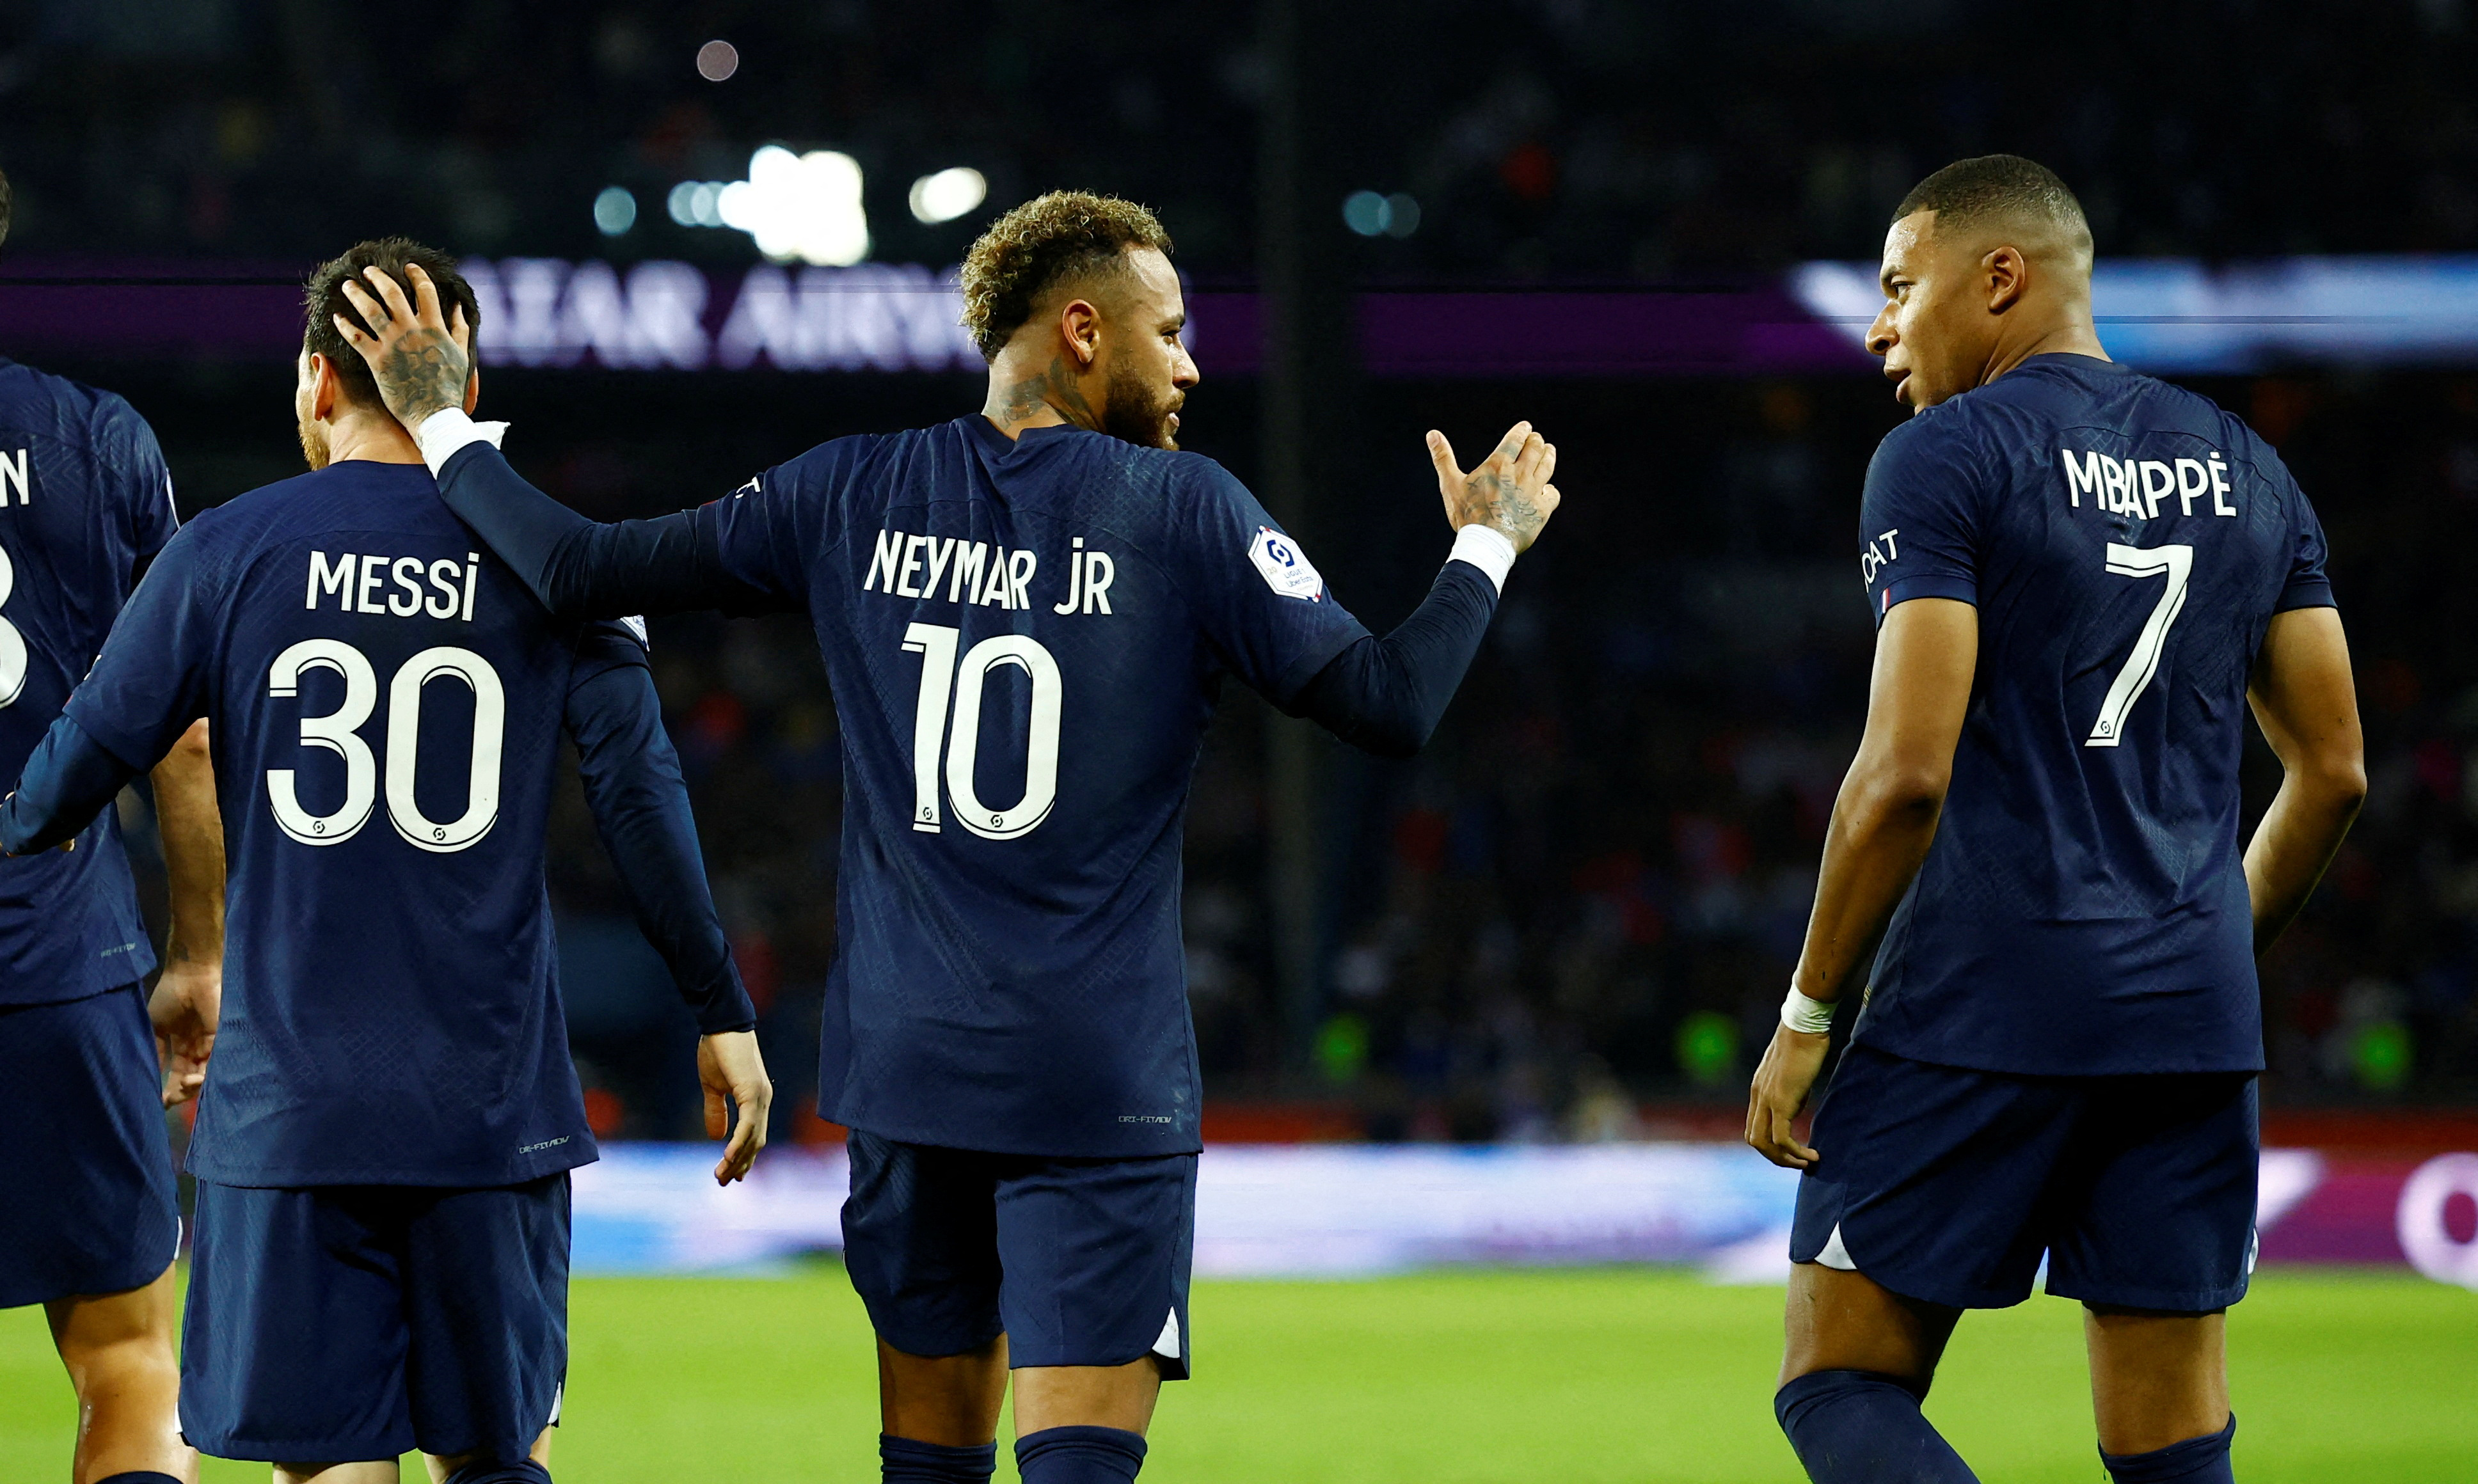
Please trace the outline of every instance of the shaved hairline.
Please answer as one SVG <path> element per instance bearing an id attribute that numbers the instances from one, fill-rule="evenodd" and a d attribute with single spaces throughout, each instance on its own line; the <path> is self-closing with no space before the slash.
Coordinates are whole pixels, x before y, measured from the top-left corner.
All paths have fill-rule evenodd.
<path id="1" fill-rule="evenodd" d="M 1938 250 L 1969 244 L 1974 259 L 2005 246 L 2014 246 L 2027 260 L 2061 266 L 2087 282 L 2094 264 L 2096 245 L 2082 213 L 2067 214 L 2008 204 L 1948 211 L 1931 207 L 1918 209 L 1898 221 L 1917 223 L 1913 230 Z"/>

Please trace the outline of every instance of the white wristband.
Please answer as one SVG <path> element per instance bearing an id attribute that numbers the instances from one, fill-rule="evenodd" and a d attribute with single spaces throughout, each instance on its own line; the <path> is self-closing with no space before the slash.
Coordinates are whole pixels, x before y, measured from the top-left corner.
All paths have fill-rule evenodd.
<path id="1" fill-rule="evenodd" d="M 1461 527 L 1457 532 L 1450 559 L 1462 561 L 1476 566 L 1488 576 L 1494 588 L 1502 594 L 1503 584 L 1518 555 L 1511 540 L 1493 528 L 1478 522 Z"/>
<path id="2" fill-rule="evenodd" d="M 455 452 L 476 441 L 485 441 L 497 448 L 509 425 L 506 421 L 475 421 L 460 408 L 442 408 L 428 415 L 413 434 L 427 465 L 435 477 Z"/>
<path id="3" fill-rule="evenodd" d="M 1818 1035 L 1829 1034 L 1838 1001 L 1820 1001 L 1807 996 L 1792 985 L 1782 1008 L 1781 1021 L 1785 1027 L 1804 1034 Z"/>

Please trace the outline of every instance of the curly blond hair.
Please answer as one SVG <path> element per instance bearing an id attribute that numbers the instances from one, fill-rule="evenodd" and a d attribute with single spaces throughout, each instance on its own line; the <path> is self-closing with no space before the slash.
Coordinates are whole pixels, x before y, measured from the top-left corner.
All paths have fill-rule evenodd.
<path id="1" fill-rule="evenodd" d="M 1070 276 L 1113 268 L 1125 251 L 1148 248 L 1170 254 L 1173 241 L 1154 215 L 1144 206 L 1109 195 L 1065 190 L 1049 192 L 1013 208 L 993 223 L 974 244 L 962 264 L 963 323 L 986 360 L 994 360 L 1015 332 L 1029 319 L 1039 297 Z"/>

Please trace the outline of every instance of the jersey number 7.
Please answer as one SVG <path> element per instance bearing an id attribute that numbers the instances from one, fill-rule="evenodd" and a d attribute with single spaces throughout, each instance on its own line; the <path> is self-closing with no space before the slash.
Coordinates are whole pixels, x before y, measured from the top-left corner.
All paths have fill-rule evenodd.
<path id="1" fill-rule="evenodd" d="M 913 754 L 916 794 L 911 817 L 914 830 L 938 834 L 942 826 L 939 763 L 944 744 L 946 795 L 952 801 L 956 822 L 981 839 L 1005 840 L 1023 836 L 1043 823 L 1055 802 L 1063 685 L 1056 660 L 1046 647 L 1028 636 L 1007 633 L 979 641 L 956 664 L 960 629 L 916 622 L 908 626 L 901 649 L 923 656 L 915 720 Z M 1031 685 L 1024 788 L 1019 801 L 1006 809 L 990 808 L 978 798 L 974 777 L 983 700 L 990 673 L 1003 665 L 1025 670 Z"/>
<path id="2" fill-rule="evenodd" d="M 2126 717 L 2155 675 L 2168 634 L 2183 608 L 2192 566 L 2193 547 L 2184 543 L 2145 549 L 2111 542 L 2106 549 L 2107 571 L 2135 578 L 2165 574 L 2167 581 L 2161 598 L 2137 637 L 2131 654 L 2109 689 L 2085 746 L 2118 746 Z"/>

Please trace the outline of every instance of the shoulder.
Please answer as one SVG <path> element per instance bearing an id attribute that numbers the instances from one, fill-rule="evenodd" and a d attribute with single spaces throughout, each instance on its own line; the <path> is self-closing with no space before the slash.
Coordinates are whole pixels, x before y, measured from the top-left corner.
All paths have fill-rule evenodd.
<path id="1" fill-rule="evenodd" d="M 1995 440 L 1985 404 L 1971 405 L 1977 391 L 1921 410 L 1884 438 L 1870 462 L 1866 480 L 1871 490 L 1880 486 L 1970 478 L 1985 466 L 1987 454 Z"/>
<path id="2" fill-rule="evenodd" d="M 125 398 L 114 392 L 18 363 L 0 364 L 0 401 L 10 405 L 22 426 L 40 424 L 63 440 L 78 442 L 101 449 L 115 443 L 137 442 L 151 450 L 155 444 L 151 427 Z"/>

